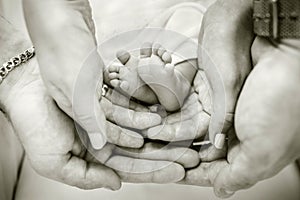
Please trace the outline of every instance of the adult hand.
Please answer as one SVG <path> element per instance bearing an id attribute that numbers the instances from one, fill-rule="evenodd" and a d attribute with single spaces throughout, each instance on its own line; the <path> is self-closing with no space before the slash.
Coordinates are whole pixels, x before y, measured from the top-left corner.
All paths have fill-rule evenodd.
<path id="1" fill-rule="evenodd" d="M 121 179 L 130 182 L 142 182 L 165 183 L 176 182 L 182 179 L 185 174 L 184 168 L 180 165 L 173 162 L 175 153 L 181 152 L 182 154 L 178 162 L 185 166 L 194 166 L 199 162 L 197 152 L 191 150 L 185 151 L 175 148 L 166 149 L 161 151 L 157 156 L 153 156 L 149 159 L 147 154 L 142 154 L 134 158 L 115 154 L 115 150 L 116 146 L 109 144 L 105 145 L 101 150 L 93 150 L 91 154 L 78 138 L 73 120 L 62 112 L 48 94 L 38 73 L 36 60 L 32 60 L 28 64 L 25 71 L 19 79 L 15 82 L 14 86 L 9 88 L 9 93 L 3 92 L 2 96 L 4 108 L 3 108 L 9 117 L 17 133 L 31 163 L 34 169 L 42 175 L 64 183 L 86 189 L 90 189 L 104 187 L 115 190 L 121 187 Z M 122 138 L 122 132 L 115 130 L 113 126 L 111 130 L 116 138 Z M 140 152 L 149 151 L 149 147 L 145 146 Z M 155 147 L 151 148 L 154 152 Z M 12 79 L 13 74 L 10 74 Z M 117 173 L 112 170 L 115 169 Z"/>
<path id="2" fill-rule="evenodd" d="M 207 111 L 211 105 L 211 100 L 210 95 L 208 89 L 208 85 L 207 80 L 204 75 L 203 71 L 199 70 L 196 75 L 194 81 L 193 88 L 190 94 L 179 112 L 171 114 L 165 117 L 163 124 L 150 128 L 144 131 L 144 133 L 148 138 L 156 140 L 160 140 L 170 142 L 174 142 L 188 140 L 192 141 L 195 139 L 203 139 L 203 138 L 207 132 L 210 118 L 210 115 Z"/>
<path id="3" fill-rule="evenodd" d="M 29 33 L 36 48 L 41 74 L 48 91 L 61 109 L 80 124 L 88 133 L 94 148 L 101 149 L 107 140 L 105 134 L 106 130 L 105 117 L 98 101 L 100 97 L 96 95 L 96 91 L 97 87 L 101 88 L 102 84 L 102 74 L 103 64 L 97 52 L 94 25 L 91 14 L 91 9 L 88 0 L 82 0 L 70 1 L 64 0 L 52 1 L 24 0 L 24 11 Z"/>
<path id="4" fill-rule="evenodd" d="M 95 150 L 91 154 L 81 142 L 78 137 L 73 121 L 58 108 L 53 99 L 49 96 L 39 73 L 38 66 L 34 57 L 30 61 L 14 69 L 3 81 L 0 85 L 0 98 L 1 108 L 9 118 L 21 142 L 34 169 L 43 175 L 67 184 L 87 189 L 93 188 L 106 187 L 114 190 L 120 187 L 120 178 L 130 182 L 151 182 L 162 183 L 175 182 L 183 178 L 185 173 L 182 166 L 195 166 L 199 160 L 196 152 L 191 150 L 185 151 L 182 149 L 174 147 L 162 150 L 155 156 L 147 154 L 142 155 L 136 154 L 134 156 L 139 158 L 137 159 L 115 154 L 116 150 L 116 146 L 109 144 L 99 151 Z M 24 39 L 22 34 L 16 30 L 5 20 L 1 16 L 0 21 L 1 35 L 0 39 L 2 44 L 0 61 L 5 62 L 11 57 L 32 45 Z M 131 147 L 141 146 L 143 143 L 142 137 L 137 137 L 137 133 L 132 132 L 128 135 L 120 128 L 113 125 L 109 125 L 107 130 L 115 133 L 107 140 L 111 140 L 120 145 Z M 140 152 L 148 152 L 159 148 L 154 145 L 145 145 Z M 181 165 L 167 161 L 174 161 L 174 155 L 181 151 L 181 157 L 177 160 Z M 129 102 L 129 107 L 145 112 L 144 108 Z M 122 108 L 109 104 L 112 111 L 117 111 Z M 147 172 L 137 174 L 146 164 Z M 131 126 L 137 126 L 140 121 L 133 120 Z M 132 116 L 140 116 L 137 112 L 131 110 Z M 123 105 L 122 98 L 118 98 L 117 104 Z M 141 121 L 140 129 L 147 126 Z M 120 175 L 116 174 L 111 168 L 117 169 Z M 122 124 L 126 124 L 130 122 L 117 121 Z M 110 168 L 103 165 L 105 162 Z M 128 169 L 128 163 L 132 168 Z"/>
<path id="5" fill-rule="evenodd" d="M 228 150 L 227 159 L 220 160 L 209 162 L 203 162 L 195 169 L 188 171 L 184 183 L 205 186 L 214 186 L 216 195 L 220 197 L 228 197 L 238 190 L 247 188 L 262 180 L 266 179 L 275 175 L 285 167 L 300 156 L 300 127 L 299 123 L 300 115 L 300 88 L 299 90 L 300 79 L 298 75 L 300 72 L 300 40 L 292 39 L 286 39 L 278 41 L 273 41 L 263 38 L 257 37 L 252 48 L 253 63 L 255 64 L 255 68 L 250 74 L 244 86 L 237 104 L 235 123 L 235 130 L 231 129 L 228 142 Z"/>
<path id="6" fill-rule="evenodd" d="M 106 187 L 117 190 L 120 186 L 120 181 L 118 175 L 112 170 L 101 165 L 97 165 L 89 162 L 80 157 L 78 149 L 78 143 L 75 139 L 74 125 L 70 119 L 61 111 L 57 107 L 54 102 L 48 95 L 40 77 L 36 61 L 34 57 L 31 60 L 12 70 L 2 82 L 0 86 L 0 94 L 1 108 L 10 120 L 34 168 L 39 172 L 44 175 L 71 185 L 75 185 L 83 188 Z M 30 47 L 31 45 L 23 36 L 20 32 L 13 28 L 11 24 L 1 17 L 0 20 L 1 26 L 1 47 L 0 51 L 6 52 L 1 54 L 1 63 Z"/>
<path id="7" fill-rule="evenodd" d="M 209 127 L 209 137 L 211 142 L 219 149 L 223 147 L 225 140 L 225 135 L 232 125 L 236 102 L 242 86 L 251 69 L 250 54 L 250 48 L 253 40 L 252 25 L 252 1 L 246 0 L 216 0 L 216 2 L 210 6 L 205 14 L 202 25 L 199 38 L 199 67 L 204 70 L 211 86 L 211 92 L 213 100 L 213 106 L 211 111 L 212 115 Z"/>

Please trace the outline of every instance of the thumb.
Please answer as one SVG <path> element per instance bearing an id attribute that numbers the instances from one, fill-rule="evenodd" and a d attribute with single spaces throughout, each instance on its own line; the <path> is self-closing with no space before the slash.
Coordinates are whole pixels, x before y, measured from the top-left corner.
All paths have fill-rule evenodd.
<path id="1" fill-rule="evenodd" d="M 217 196 L 223 198 L 227 198 L 233 195 L 237 191 L 241 189 L 245 189 L 250 187 L 255 184 L 259 180 L 261 172 L 260 164 L 259 160 L 258 155 L 260 151 L 252 151 L 246 148 L 245 148 L 245 144 L 239 141 L 235 132 L 232 127 L 228 132 L 228 144 L 229 148 L 226 162 L 218 168 L 218 172 L 214 180 L 214 191 Z M 253 147 L 253 144 L 246 144 L 249 146 Z M 243 147 L 240 146 L 244 145 Z"/>
<path id="2" fill-rule="evenodd" d="M 221 169 L 217 176 L 215 180 L 214 187 L 214 191 L 217 196 L 221 198 L 227 198 L 231 196 L 237 191 L 241 189 L 245 189 L 250 187 L 254 185 L 257 181 L 258 182 L 257 178 L 252 177 L 252 173 L 251 172 L 254 170 L 251 170 L 250 165 L 246 165 L 242 163 L 238 162 L 234 162 L 233 164 L 229 164 L 222 168 Z M 253 174 L 257 175 L 258 174 L 254 173 Z"/>
<path id="3" fill-rule="evenodd" d="M 224 145 L 225 139 L 225 135 L 232 123 L 236 101 L 243 83 L 251 68 L 250 55 L 250 49 L 253 38 L 251 19 L 251 8 L 252 2 L 247 0 L 234 0 L 230 1 L 218 0 L 207 11 L 204 18 L 199 37 L 199 63 L 204 70 L 208 78 L 210 84 L 213 101 L 213 106 L 211 112 L 212 116 L 209 128 L 209 137 L 211 141 L 216 147 L 221 149 Z"/>
<path id="4" fill-rule="evenodd" d="M 27 0 L 23 2 L 26 21 L 31 38 L 35 46 L 41 74 L 48 91 L 63 111 L 75 119 L 78 124 L 88 132 L 93 146 L 98 149 L 102 147 L 106 142 L 105 131 L 105 119 L 104 114 L 98 104 L 98 99 L 96 95 L 96 90 L 99 79 L 102 81 L 102 70 L 103 64 L 96 50 L 96 46 L 94 32 L 94 27 L 88 0 L 84 0 L 68 1 L 64 0 L 50 1 Z"/>
<path id="5" fill-rule="evenodd" d="M 107 140 L 106 137 L 106 118 L 104 112 L 100 106 L 98 94 L 98 87 L 102 88 L 102 79 L 103 81 L 102 73 L 102 69 L 98 66 L 101 66 L 102 62 L 98 54 L 96 48 L 88 57 L 83 64 L 79 74 L 75 82 L 75 86 L 73 92 L 73 97 L 72 101 L 74 117 L 75 121 L 88 133 L 89 138 L 92 145 L 95 149 L 101 149 L 105 144 Z M 77 131 L 80 131 L 81 129 L 77 127 Z"/>

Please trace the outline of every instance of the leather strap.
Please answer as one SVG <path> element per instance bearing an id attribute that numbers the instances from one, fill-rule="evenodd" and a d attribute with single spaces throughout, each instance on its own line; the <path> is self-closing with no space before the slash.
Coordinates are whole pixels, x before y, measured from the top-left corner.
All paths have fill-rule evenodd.
<path id="1" fill-rule="evenodd" d="M 253 7 L 254 32 L 260 36 L 278 38 L 300 38 L 300 0 L 254 0 Z"/>

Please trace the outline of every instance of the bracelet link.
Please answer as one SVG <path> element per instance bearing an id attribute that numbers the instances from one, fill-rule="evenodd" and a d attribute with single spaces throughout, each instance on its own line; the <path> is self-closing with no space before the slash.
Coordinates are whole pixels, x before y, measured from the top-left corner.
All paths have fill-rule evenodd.
<path id="1" fill-rule="evenodd" d="M 22 53 L 18 55 L 13 57 L 8 61 L 3 64 L 0 69 L 0 83 L 3 81 L 10 71 L 11 71 L 16 67 L 17 67 L 23 63 L 27 62 L 30 59 L 35 55 L 35 51 L 33 46 Z"/>

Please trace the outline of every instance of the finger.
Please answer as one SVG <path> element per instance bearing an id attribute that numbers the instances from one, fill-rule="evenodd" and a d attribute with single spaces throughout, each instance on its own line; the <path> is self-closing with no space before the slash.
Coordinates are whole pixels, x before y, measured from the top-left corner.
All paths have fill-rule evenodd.
<path id="1" fill-rule="evenodd" d="M 199 59 L 200 67 L 202 67 L 206 73 L 210 84 L 213 96 L 213 108 L 212 117 L 209 128 L 209 135 L 211 142 L 221 149 L 225 142 L 224 135 L 230 127 L 224 125 L 225 120 L 232 122 L 232 115 L 234 112 L 236 101 L 243 83 L 251 68 L 250 55 L 250 48 L 253 36 L 251 19 L 251 10 L 252 2 L 246 0 L 224 1 L 219 0 L 210 7 L 206 13 L 199 38 L 199 45 L 201 43 Z M 215 140 L 216 134 L 219 134 L 217 138 Z"/>
<path id="2" fill-rule="evenodd" d="M 106 165 L 115 170 L 124 182 L 139 183 L 173 183 L 178 181 L 182 179 L 185 175 L 185 170 L 181 165 L 174 163 L 166 161 L 155 161 L 149 160 L 135 159 L 127 157 L 118 156 L 114 156 L 107 161 Z"/>
<path id="3" fill-rule="evenodd" d="M 170 124 L 191 119 L 195 116 L 202 112 L 203 112 L 203 107 L 199 101 L 196 93 L 192 93 L 185 101 L 180 111 L 175 113 L 169 114 L 166 119 L 166 122 Z"/>
<path id="4" fill-rule="evenodd" d="M 221 149 L 214 148 L 216 147 L 212 145 L 205 145 L 200 148 L 199 155 L 201 162 L 209 162 L 224 158 L 226 158 L 227 150 L 226 145 Z"/>
<path id="5" fill-rule="evenodd" d="M 105 96 L 105 98 L 115 105 L 116 105 L 133 110 L 141 112 L 149 112 L 149 109 L 146 107 L 131 100 L 127 97 L 115 90 L 109 88 Z"/>
<path id="6" fill-rule="evenodd" d="M 200 101 L 204 111 L 208 113 L 210 115 L 212 112 L 212 101 L 210 87 L 206 76 L 204 71 L 200 70 L 199 69 L 194 79 L 194 81 L 193 83 L 195 92 L 198 94 L 198 101 Z"/>
<path id="7" fill-rule="evenodd" d="M 114 190 L 120 188 L 120 181 L 118 177 L 112 170 L 100 165 L 91 164 L 75 156 L 73 153 L 79 155 L 82 151 L 82 147 L 75 138 L 74 122 L 64 113 L 60 110 L 48 94 L 39 78 L 34 82 L 40 84 L 32 84 L 31 87 L 25 87 L 20 91 L 16 93 L 16 98 L 9 99 L 14 103 L 8 109 L 10 118 L 26 152 L 33 168 L 40 174 L 55 180 L 82 188 L 87 189 L 103 187 L 109 188 Z M 28 106 L 22 107 L 24 102 L 31 102 Z M 29 79 L 34 78 L 30 76 Z"/>
<path id="8" fill-rule="evenodd" d="M 106 99 L 104 97 L 100 103 L 102 108 L 103 108 L 106 118 L 111 121 L 121 126 L 123 126 L 142 130 L 147 128 L 152 127 L 161 123 L 161 118 L 158 114 L 147 112 L 139 112 L 115 105 Z"/>
<path id="9" fill-rule="evenodd" d="M 139 134 L 133 131 L 122 128 L 110 122 L 107 122 L 107 139 L 109 143 L 115 144 L 119 146 L 134 148 L 139 148 L 143 146 L 144 142 L 144 141 L 143 137 Z"/>
<path id="10" fill-rule="evenodd" d="M 93 163 L 89 163 L 75 156 L 69 154 L 64 157 L 52 155 L 53 156 L 43 156 L 34 159 L 40 161 L 40 163 L 33 165 L 35 170 L 40 174 L 47 177 L 51 178 L 69 185 L 78 187 L 82 189 L 93 189 L 100 188 L 104 187 L 113 190 L 118 190 L 121 186 L 120 180 L 117 174 L 113 170 L 106 167 L 102 165 Z M 43 165 L 49 165 L 49 163 L 53 163 L 51 167 L 46 167 Z M 48 168 L 48 171 L 44 170 Z"/>
<path id="11" fill-rule="evenodd" d="M 195 167 L 199 162 L 199 156 L 197 152 L 193 150 L 186 147 L 177 147 L 168 145 L 164 145 L 156 143 L 146 143 L 141 149 L 119 148 L 115 149 L 115 153 L 120 155 L 129 157 L 134 158 L 142 159 L 157 160 L 163 160 L 167 161 L 176 162 L 182 165 L 183 167 L 188 168 Z"/>
<path id="12" fill-rule="evenodd" d="M 157 140 L 168 141 L 172 141 L 193 140 L 205 135 L 207 132 L 210 117 L 205 113 L 203 112 L 196 115 L 194 116 L 190 119 L 172 124 L 167 124 L 159 125 L 155 127 L 151 128 L 144 132 L 144 133 L 148 138 Z"/>
<path id="13" fill-rule="evenodd" d="M 96 90 L 98 85 L 98 81 L 102 82 L 102 74 L 103 64 L 96 50 L 93 22 L 91 16 L 91 10 L 88 1 L 74 1 L 71 3 L 67 1 L 59 1 L 53 2 L 47 1 L 27 0 L 23 2 L 26 20 L 31 38 L 36 47 L 40 70 L 50 94 L 61 108 L 70 116 L 74 118 L 88 133 L 94 148 L 102 148 L 106 142 L 105 131 L 105 118 L 97 102 Z M 47 12 L 43 11 L 45 7 L 49 8 Z M 50 21 L 48 16 L 52 16 Z"/>
<path id="14" fill-rule="evenodd" d="M 221 168 L 225 166 L 223 165 L 226 165 L 226 161 L 224 160 L 217 160 L 219 161 L 207 162 L 203 162 L 197 167 L 193 169 L 188 170 L 187 169 L 185 178 L 181 181 L 178 183 L 182 184 L 193 185 L 201 186 L 210 187 L 214 185 L 214 182 Z"/>
<path id="15" fill-rule="evenodd" d="M 215 180 L 214 191 L 217 196 L 223 198 L 227 198 L 231 196 L 237 191 L 241 189 L 245 189 L 250 187 L 254 185 L 257 182 L 256 179 L 251 178 L 252 174 L 250 173 L 244 173 L 247 172 L 251 172 L 251 165 L 249 162 L 249 166 L 242 165 L 238 164 L 237 165 L 233 164 L 229 165 L 229 164 L 225 165 L 224 163 L 223 168 L 219 169 L 219 173 Z"/>
<path id="16" fill-rule="evenodd" d="M 102 82 L 97 81 L 102 80 L 101 76 L 97 75 L 93 75 L 94 72 L 85 66 L 92 66 L 97 63 L 101 62 L 100 58 L 96 52 L 90 56 L 83 65 L 83 67 L 76 81 L 75 86 L 73 99 L 72 103 L 73 107 L 74 118 L 77 123 L 87 131 L 89 137 L 92 145 L 96 149 L 101 149 L 105 144 L 107 139 L 106 136 L 106 119 L 103 110 L 99 104 L 99 99 L 97 91 L 98 87 L 102 88 Z"/>
<path id="17" fill-rule="evenodd" d="M 101 154 L 105 151 L 107 151 L 108 147 L 106 146 L 111 146 L 111 144 L 113 144 L 124 147 L 135 148 L 139 148 L 143 146 L 144 140 L 142 136 L 139 133 L 123 128 L 112 123 L 107 121 L 106 132 L 108 133 L 107 138 L 107 139 L 109 143 L 107 144 L 100 150 Z M 79 126 L 76 126 L 77 132 L 80 136 L 81 141 L 83 141 L 86 146 L 86 148 L 88 148 L 90 143 L 91 143 L 90 139 L 88 140 L 86 131 Z M 94 148 L 89 148 L 89 151 L 95 152 L 99 152 L 99 150 L 98 150 Z M 102 160 L 101 164 L 102 163 L 103 163 L 108 159 L 104 159 L 101 157 L 97 157 L 98 160 Z M 109 153 L 106 154 L 110 155 Z"/>

